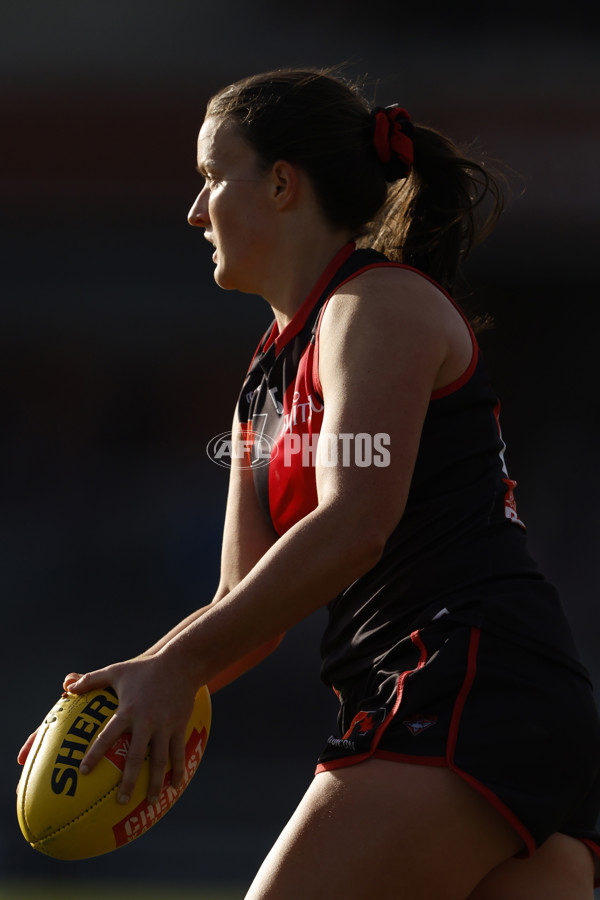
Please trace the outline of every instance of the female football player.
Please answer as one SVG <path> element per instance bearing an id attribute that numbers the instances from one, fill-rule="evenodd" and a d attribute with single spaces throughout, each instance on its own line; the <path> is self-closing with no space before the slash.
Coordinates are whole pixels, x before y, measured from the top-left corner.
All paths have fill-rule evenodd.
<path id="1" fill-rule="evenodd" d="M 340 697 L 338 727 L 324 742 L 312 784 L 256 876 L 247 900 L 343 898 L 479 900 L 591 899 L 600 838 L 594 828 L 600 802 L 600 730 L 588 675 L 577 656 L 559 598 L 528 554 L 524 525 L 519 518 L 499 423 L 499 408 L 471 325 L 452 297 L 461 261 L 496 221 L 502 205 L 497 179 L 435 130 L 414 123 L 403 107 L 371 108 L 356 87 L 327 72 L 285 70 L 247 78 L 220 91 L 210 102 L 198 137 L 197 162 L 203 185 L 188 217 L 213 247 L 214 276 L 219 286 L 265 297 L 274 317 L 250 364 L 233 419 L 231 476 L 223 540 L 221 581 L 215 596 L 140 656 L 66 681 L 75 693 L 112 684 L 121 699 L 117 713 L 87 752 L 81 771 L 89 770 L 124 730 L 133 734 L 120 792 L 126 802 L 150 745 L 152 765 L 148 797 L 157 797 L 168 762 L 176 785 L 183 777 L 183 736 L 196 690 L 206 682 L 213 692 L 265 657 L 294 625 L 326 604 L 330 615 L 322 641 L 322 678 Z"/>

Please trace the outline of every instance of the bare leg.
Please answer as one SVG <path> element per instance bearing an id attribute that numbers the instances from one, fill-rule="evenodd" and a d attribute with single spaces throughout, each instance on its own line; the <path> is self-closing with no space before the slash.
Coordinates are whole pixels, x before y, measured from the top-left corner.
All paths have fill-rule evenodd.
<path id="1" fill-rule="evenodd" d="M 342 898 L 348 900 L 428 900 L 437 896 L 449 900 L 464 900 L 487 873 L 523 847 L 520 838 L 486 800 L 448 769 L 373 760 L 317 776 L 265 861 L 246 896 L 246 900 L 319 900 Z"/>
<path id="2" fill-rule="evenodd" d="M 469 900 L 565 900 L 593 900 L 594 862 L 590 851 L 581 842 L 562 834 L 554 834 L 529 858 L 524 860 L 512 859 L 504 862 L 486 876 L 470 896 Z"/>

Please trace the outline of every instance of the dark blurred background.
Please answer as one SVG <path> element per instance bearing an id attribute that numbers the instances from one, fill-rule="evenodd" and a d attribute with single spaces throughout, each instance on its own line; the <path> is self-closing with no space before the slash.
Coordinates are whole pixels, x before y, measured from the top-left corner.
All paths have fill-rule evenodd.
<path id="1" fill-rule="evenodd" d="M 496 326 L 480 337 L 503 402 L 503 428 L 521 516 L 528 524 L 534 555 L 561 590 L 585 661 L 598 682 L 598 506 L 597 450 L 600 433 L 596 384 L 598 313 L 597 277 L 600 133 L 599 37 L 589 4 L 490 2 L 361 5 L 350 2 L 280 4 L 268 0 L 205 2 L 178 0 L 3 0 L 0 7 L 2 279 L 0 343 L 2 674 L 6 696 L 1 741 L 0 873 L 4 879 L 137 879 L 246 883 L 311 777 L 315 758 L 330 730 L 335 704 L 318 680 L 320 615 L 300 626 L 264 666 L 215 698 L 213 732 L 197 779 L 166 821 L 128 849 L 95 861 L 59 864 L 32 851 L 19 834 L 14 811 L 17 748 L 59 695 L 62 676 L 137 654 L 189 611 L 209 600 L 216 585 L 227 476 L 204 453 L 209 438 L 227 429 L 246 364 L 270 316 L 264 300 L 220 291 L 213 285 L 210 249 L 185 221 L 196 192 L 195 141 L 207 98 L 215 89 L 243 75 L 277 66 L 345 64 L 345 73 L 366 78 L 367 94 L 380 105 L 398 101 L 422 121 L 479 147 L 514 170 L 512 196 L 496 235 L 476 252 L 468 269 L 475 309 L 493 314 Z"/>

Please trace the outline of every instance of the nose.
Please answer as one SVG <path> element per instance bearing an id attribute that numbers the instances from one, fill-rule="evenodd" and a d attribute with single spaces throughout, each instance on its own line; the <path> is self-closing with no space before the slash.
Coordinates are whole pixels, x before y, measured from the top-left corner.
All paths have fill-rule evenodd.
<path id="1" fill-rule="evenodd" d="M 188 223 L 193 226 L 198 227 L 206 227 L 209 225 L 207 192 L 204 188 L 196 198 L 188 214 Z"/>

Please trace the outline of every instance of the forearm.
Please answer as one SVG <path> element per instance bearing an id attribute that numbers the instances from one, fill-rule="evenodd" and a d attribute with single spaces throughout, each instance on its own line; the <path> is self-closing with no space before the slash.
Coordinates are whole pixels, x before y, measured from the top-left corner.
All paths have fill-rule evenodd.
<path id="1" fill-rule="evenodd" d="M 253 668 L 261 662 L 277 648 L 285 635 L 282 634 L 272 640 L 254 650 L 233 664 L 227 667 L 210 680 L 207 685 L 211 695 L 215 693 L 235 680 Z"/>
<path id="2" fill-rule="evenodd" d="M 278 540 L 243 579 L 217 603 L 212 604 L 175 634 L 162 648 L 182 675 L 198 685 L 210 682 L 225 670 L 276 639 L 294 625 L 325 604 L 376 563 L 383 545 L 378 535 L 374 537 L 354 518 L 334 507 L 317 508 Z"/>
<path id="3" fill-rule="evenodd" d="M 179 634 L 191 625 L 209 610 L 213 604 L 219 601 L 228 591 L 219 589 L 216 594 L 211 603 L 199 608 L 182 620 L 167 633 L 146 650 L 140 655 L 147 656 L 152 655 L 158 652 Z"/>

